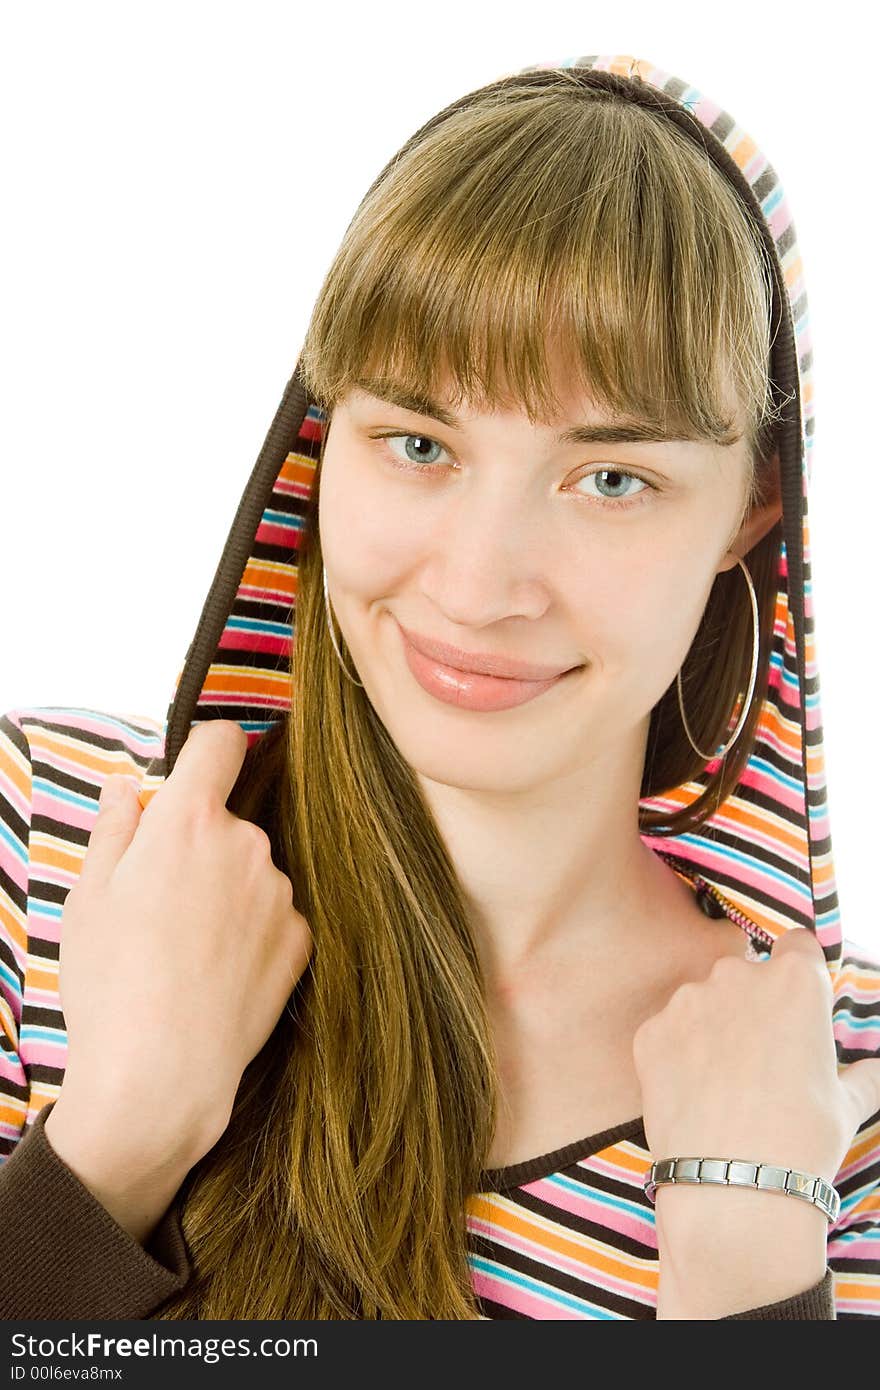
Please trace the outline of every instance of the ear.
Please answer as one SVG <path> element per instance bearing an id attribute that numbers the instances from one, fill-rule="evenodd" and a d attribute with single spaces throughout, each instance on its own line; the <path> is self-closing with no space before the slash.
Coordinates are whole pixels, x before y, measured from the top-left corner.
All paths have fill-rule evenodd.
<path id="1" fill-rule="evenodd" d="M 768 466 L 770 470 L 772 482 L 772 494 L 763 504 L 752 508 L 737 534 L 732 539 L 723 561 L 716 567 L 719 573 L 733 568 L 772 528 L 782 518 L 782 507 L 778 448 L 774 453 Z"/>

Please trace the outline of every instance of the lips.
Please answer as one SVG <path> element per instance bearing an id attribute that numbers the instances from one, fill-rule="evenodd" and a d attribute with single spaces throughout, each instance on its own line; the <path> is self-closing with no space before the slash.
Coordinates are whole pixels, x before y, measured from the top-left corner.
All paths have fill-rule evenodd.
<path id="1" fill-rule="evenodd" d="M 530 701 L 576 674 L 581 668 L 570 668 L 543 679 L 520 679 L 464 670 L 441 661 L 432 655 L 427 655 L 410 641 L 407 631 L 398 624 L 405 656 L 410 672 L 425 691 L 443 703 L 475 711 L 498 711 L 511 708 Z"/>
<path id="2" fill-rule="evenodd" d="M 430 639 L 403 627 L 398 623 L 404 636 L 413 647 L 425 657 L 469 674 L 473 673 L 523 681 L 544 681 L 551 680 L 571 669 L 537 664 L 489 653 L 473 653 Z"/>

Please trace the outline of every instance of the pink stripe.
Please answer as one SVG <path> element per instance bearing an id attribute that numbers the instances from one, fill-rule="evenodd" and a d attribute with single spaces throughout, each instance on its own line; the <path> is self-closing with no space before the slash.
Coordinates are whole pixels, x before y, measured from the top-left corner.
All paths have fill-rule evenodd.
<path id="1" fill-rule="evenodd" d="M 271 633 L 246 631 L 226 627 L 218 645 L 218 649 L 264 652 L 280 655 L 286 654 L 290 647 L 290 638 Z"/>
<path id="2" fill-rule="evenodd" d="M 551 1302 L 524 1289 L 518 1284 L 513 1284 L 493 1276 L 488 1276 L 481 1272 L 472 1271 L 472 1283 L 477 1296 L 494 1301 L 533 1320 L 578 1320 L 583 1318 L 583 1313 L 556 1302 Z"/>
<path id="3" fill-rule="evenodd" d="M 66 826 L 91 831 L 97 817 L 97 806 L 81 808 L 70 802 L 64 801 L 55 793 L 48 793 L 35 785 L 33 800 L 34 815 L 41 815 L 62 820 Z"/>
<path id="4" fill-rule="evenodd" d="M 155 737 L 152 731 L 154 726 L 156 735 L 162 737 L 162 725 L 143 716 L 138 716 L 138 723 L 146 725 L 150 731 L 142 736 L 128 724 L 122 716 L 115 722 L 89 715 L 78 710 L 57 709 L 53 708 L 39 708 L 39 717 L 71 729 L 75 733 L 83 732 L 120 740 L 126 749 L 152 757 L 155 750 Z M 31 746 L 38 747 L 42 736 L 49 738 L 51 734 L 35 728 L 29 735 Z"/>
<path id="5" fill-rule="evenodd" d="M 849 1049 L 867 1051 L 876 1051 L 880 1043 L 880 1036 L 877 1029 L 869 1030 L 860 1030 L 849 1024 L 844 1016 L 838 1016 L 834 1022 L 834 1035 L 842 1045 Z"/>
<path id="6" fill-rule="evenodd" d="M 314 417 L 310 410 L 304 417 L 299 433 L 298 437 L 310 441 L 320 440 L 320 436 L 321 422 Z M 296 457 L 296 448 L 288 455 L 288 459 Z M 312 460 L 306 459 L 306 462 L 312 462 Z"/>
<path id="7" fill-rule="evenodd" d="M 503 1234 L 504 1250 L 513 1249 L 550 1271 L 554 1269 L 566 1272 L 582 1282 L 598 1284 L 598 1276 L 589 1264 L 589 1252 L 585 1251 L 581 1257 L 568 1255 L 536 1239 L 531 1239 L 518 1233 L 505 1230 Z M 632 1296 L 635 1287 L 632 1281 L 611 1275 L 603 1271 L 601 1278 L 601 1286 L 625 1296 Z M 471 1221 L 470 1226 L 489 1240 L 498 1240 L 498 1233 L 489 1222 Z M 566 1237 L 566 1231 L 564 1224 L 560 1224 L 560 1235 Z M 611 1229 L 604 1220 L 605 1229 Z"/>
<path id="8" fill-rule="evenodd" d="M 246 598 L 257 601 L 273 602 L 281 604 L 290 603 L 292 596 L 287 590 L 280 588 L 260 587 L 243 584 L 239 587 L 238 596 L 242 598 Z"/>
<path id="9" fill-rule="evenodd" d="M 806 892 L 799 894 L 792 888 L 787 887 L 784 882 L 771 877 L 759 868 L 738 862 L 734 866 L 723 854 L 715 853 L 707 842 L 696 849 L 689 844 L 677 845 L 676 852 L 679 856 L 703 868 L 710 874 L 715 870 L 736 872 L 738 887 L 730 892 L 735 893 L 745 889 L 752 888 L 772 894 L 774 899 L 780 906 L 788 905 L 802 912 L 809 909 Z"/>
<path id="10" fill-rule="evenodd" d="M 792 219 L 791 211 L 785 198 L 782 198 L 774 210 L 766 220 L 776 241 L 790 226 Z"/>
<path id="11" fill-rule="evenodd" d="M 57 1010 L 59 1001 L 59 995 L 57 987 L 51 991 L 47 990 L 36 989 L 28 984 L 27 993 L 27 1004 Z"/>
<path id="12" fill-rule="evenodd" d="M 285 479 L 279 475 L 273 487 L 273 493 L 299 497 L 308 500 L 313 489 L 313 482 L 304 483 L 294 479 Z"/>
<path id="13" fill-rule="evenodd" d="M 13 1082 L 16 1086 L 24 1086 L 26 1082 L 26 1076 L 22 1065 L 14 1062 L 8 1053 L 0 1048 L 0 1076 L 5 1080 Z"/>
<path id="14" fill-rule="evenodd" d="M 0 865 L 11 880 L 23 893 L 27 894 L 29 874 L 27 862 L 18 857 L 8 846 L 4 840 L 0 840 Z M 25 824 L 28 823 L 29 815 L 25 814 Z M 11 828 L 8 833 L 12 835 Z"/>
<path id="15" fill-rule="evenodd" d="M 276 709 L 286 711 L 289 706 L 289 700 L 282 695 L 274 697 L 261 691 L 257 699 L 252 692 L 238 691 L 212 692 L 203 690 L 198 702 L 199 706 L 217 706 L 246 704 L 248 708 L 248 717 L 257 717 L 261 710 L 271 711 Z"/>
<path id="16" fill-rule="evenodd" d="M 706 127 L 710 127 L 720 114 L 722 114 L 722 108 L 716 103 L 709 98 L 704 96 L 694 104 L 693 110 L 697 117 Z"/>
<path id="17" fill-rule="evenodd" d="M 534 1194 L 542 1200 L 556 1208 L 639 1241 L 651 1243 L 650 1235 L 653 1230 L 653 1223 L 647 1213 L 642 1217 L 629 1213 L 599 1200 L 590 1189 L 572 1190 L 562 1182 L 555 1183 L 550 1178 L 522 1186 L 523 1190 Z"/>
<path id="18" fill-rule="evenodd" d="M 262 543 L 281 546 L 289 546 L 291 542 L 291 534 L 300 530 L 300 526 L 284 525 L 276 523 L 269 523 L 264 520 L 260 524 L 256 533 L 255 540 Z"/>
<path id="19" fill-rule="evenodd" d="M 21 1048 L 21 1053 L 28 1066 L 39 1065 L 63 1069 L 66 1064 L 67 1048 L 66 1041 L 61 1041 L 57 1044 L 48 1043 L 44 1040 L 31 1040 L 26 1035 L 22 1037 Z"/>
<path id="20" fill-rule="evenodd" d="M 47 912 L 44 905 L 38 900 L 31 899 L 28 912 L 29 929 L 32 937 L 57 944 L 60 940 L 59 930 L 61 919 Z"/>
<path id="21" fill-rule="evenodd" d="M 0 775 L 0 792 L 27 824 L 29 817 L 29 804 L 26 794 L 21 792 L 18 787 L 10 778 Z M 2 842 L 0 844 L 0 856 L 3 854 Z M 6 863 L 1 856 L 0 863 Z"/>
<path id="22" fill-rule="evenodd" d="M 836 1237 L 830 1237 L 828 1244 L 828 1254 L 857 1258 L 861 1257 L 868 1261 L 872 1256 L 876 1257 L 877 1247 L 876 1237 L 872 1238 L 870 1233 L 862 1231 L 847 1235 L 845 1231 L 841 1231 Z M 849 1276 L 856 1280 L 860 1277 L 858 1273 L 854 1272 Z M 847 1277 L 845 1273 L 842 1277 Z"/>

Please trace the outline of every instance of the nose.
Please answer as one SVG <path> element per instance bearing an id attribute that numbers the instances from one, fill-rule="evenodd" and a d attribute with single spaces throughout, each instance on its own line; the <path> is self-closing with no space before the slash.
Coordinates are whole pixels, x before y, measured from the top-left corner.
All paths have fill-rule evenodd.
<path id="1" fill-rule="evenodd" d="M 539 519 L 523 495 L 518 496 L 508 477 L 463 491 L 442 513 L 421 569 L 421 587 L 428 600 L 451 621 L 475 629 L 512 616 L 539 618 L 552 601 L 549 547 L 539 534 Z"/>

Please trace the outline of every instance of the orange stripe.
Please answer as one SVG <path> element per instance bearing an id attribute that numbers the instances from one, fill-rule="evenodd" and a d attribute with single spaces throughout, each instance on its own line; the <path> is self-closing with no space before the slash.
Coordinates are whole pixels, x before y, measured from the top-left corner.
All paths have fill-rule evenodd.
<path id="1" fill-rule="evenodd" d="M 848 1150 L 843 1166 L 847 1166 L 851 1163 L 858 1164 L 860 1160 L 874 1153 L 880 1144 L 880 1125 L 876 1125 L 862 1133 L 858 1134 Z M 871 1211 L 876 1210 L 880 1211 L 880 1188 L 876 1188 L 873 1194 L 866 1195 L 857 1205 L 856 1209 L 860 1212 L 864 1210 Z"/>
<path id="2" fill-rule="evenodd" d="M 231 671 L 218 671 L 212 666 L 202 688 L 200 700 L 204 701 L 205 696 L 213 693 L 244 692 L 252 694 L 265 692 L 277 696 L 289 687 L 290 675 L 285 671 L 273 672 L 236 667 Z"/>
<path id="3" fill-rule="evenodd" d="M 730 151 L 735 162 L 742 169 L 753 159 L 758 150 L 754 140 L 749 136 L 744 134 L 739 141 Z"/>
<path id="4" fill-rule="evenodd" d="M 41 959 L 38 964 L 31 965 L 28 970 L 28 987 L 38 990 L 43 990 L 49 993 L 58 993 L 59 977 L 59 967 L 58 962 L 52 963 Z"/>
<path id="5" fill-rule="evenodd" d="M 13 1098 L 0 1092 L 0 1121 L 15 1128 L 21 1128 L 27 1109 L 27 1103 L 23 1099 L 18 1105 Z"/>
<path id="6" fill-rule="evenodd" d="M 95 773 L 102 779 L 111 772 L 127 775 L 143 776 L 142 772 L 135 762 L 129 749 L 107 750 L 75 739 L 73 730 L 67 737 L 61 732 L 41 728 L 31 730 L 29 737 L 32 749 L 55 751 L 59 758 L 66 760 L 82 770 Z"/>
<path id="7" fill-rule="evenodd" d="M 294 578 L 296 571 L 290 566 L 273 566 L 265 562 L 251 559 L 245 568 L 240 587 L 249 586 L 261 589 L 271 589 L 292 596 L 295 592 Z"/>
<path id="8" fill-rule="evenodd" d="M 869 993 L 877 990 L 880 977 L 880 971 L 876 971 L 870 974 L 861 973 L 855 966 L 848 966 L 841 970 L 841 986 L 855 987 Z"/>
<path id="9" fill-rule="evenodd" d="M 278 476 L 287 482 L 300 483 L 307 487 L 311 487 L 314 483 L 314 478 L 316 467 L 316 461 L 303 454 L 299 454 L 292 451 L 284 462 Z"/>
<path id="10" fill-rule="evenodd" d="M 871 1284 L 854 1281 L 851 1273 L 843 1275 L 834 1270 L 833 1275 L 833 1281 L 835 1300 L 840 1299 L 864 1300 L 873 1303 L 880 1303 L 880 1281 Z"/>
<path id="11" fill-rule="evenodd" d="M 563 1227 L 554 1225 L 548 1230 L 538 1228 L 509 1208 L 478 1197 L 469 1199 L 474 1205 L 475 1213 L 493 1224 L 497 1228 L 529 1241 L 546 1251 L 573 1260 L 585 1271 L 594 1271 L 623 1280 L 644 1289 L 657 1290 L 659 1278 L 659 1266 L 656 1261 L 624 1262 L 619 1253 L 603 1243 L 597 1248 L 587 1249 L 570 1238 Z"/>
<path id="12" fill-rule="evenodd" d="M 26 923 L 19 920 L 7 906 L 4 895 L 0 900 L 0 923 L 8 933 L 10 937 L 23 952 L 27 952 L 27 932 Z"/>
<path id="13" fill-rule="evenodd" d="M 787 287 L 790 289 L 797 279 L 803 275 L 803 263 L 801 255 L 799 253 L 784 269 L 784 276 Z"/>
<path id="14" fill-rule="evenodd" d="M 9 749 L 8 756 L 6 746 L 2 746 L 3 768 L 4 774 L 20 794 L 25 804 L 29 803 L 31 795 L 31 770 L 25 761 L 23 766 L 19 760 L 20 756 L 16 748 Z"/>

